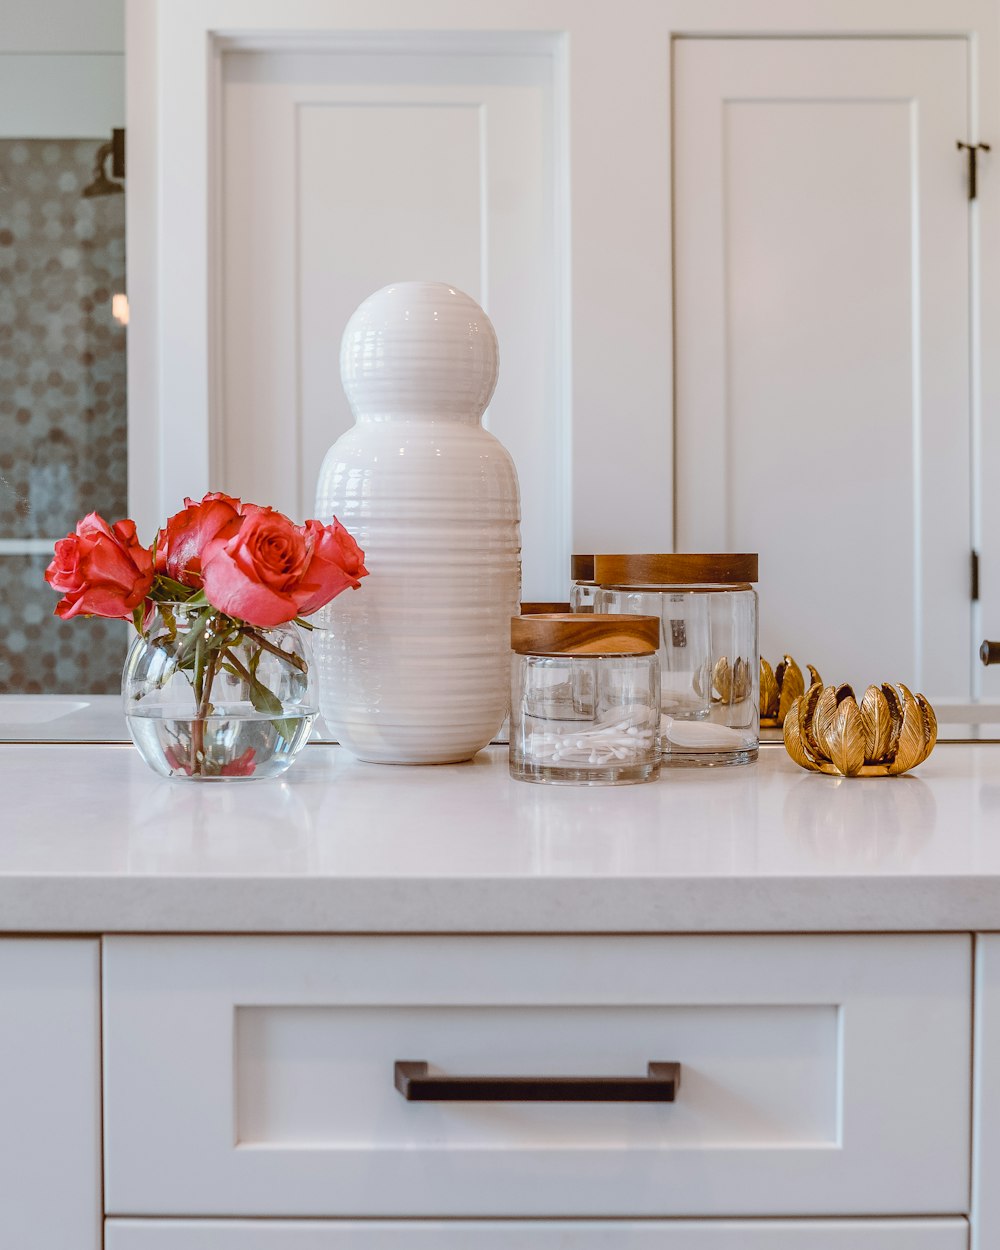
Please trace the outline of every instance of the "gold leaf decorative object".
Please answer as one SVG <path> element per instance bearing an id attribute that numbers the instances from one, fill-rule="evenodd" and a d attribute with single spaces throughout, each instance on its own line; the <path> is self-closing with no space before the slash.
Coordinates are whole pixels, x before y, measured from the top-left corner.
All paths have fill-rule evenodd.
<path id="1" fill-rule="evenodd" d="M 898 688 L 902 694 L 903 712 L 903 720 L 893 761 L 888 766 L 890 774 L 894 775 L 905 772 L 919 764 L 924 757 L 925 731 L 922 711 L 916 699 L 904 685 L 900 684 Z"/>
<path id="2" fill-rule="evenodd" d="M 792 710 L 797 711 L 799 729 L 805 749 L 815 757 L 820 755 L 819 747 L 813 735 L 813 722 L 817 705 L 823 692 L 821 681 L 812 684 Z"/>
<path id="3" fill-rule="evenodd" d="M 890 709 L 891 726 L 888 749 L 884 758 L 889 759 L 894 758 L 898 750 L 904 719 L 904 710 L 903 701 L 898 687 L 889 683 L 883 683 L 880 687 Z"/>
<path id="4" fill-rule="evenodd" d="M 936 715 L 930 704 L 922 694 L 917 694 L 916 698 L 923 714 L 925 733 L 925 748 L 921 762 L 928 757 L 936 744 L 938 733 L 938 724 Z"/>
<path id="5" fill-rule="evenodd" d="M 781 727 L 792 705 L 806 690 L 806 684 L 801 670 L 792 657 L 786 654 L 774 669 L 764 658 L 760 659 L 760 724 L 765 727 Z M 808 664 L 811 685 L 822 684 L 822 680 L 814 667 Z"/>
<path id="6" fill-rule="evenodd" d="M 867 688 L 860 707 L 860 713 L 864 729 L 865 749 L 865 758 L 874 763 L 881 762 L 888 754 L 892 738 L 893 728 L 893 721 L 888 702 L 880 687 L 872 685 Z"/>
<path id="7" fill-rule="evenodd" d="M 712 680 L 714 696 L 716 701 L 729 705 L 740 703 L 748 697 L 751 686 L 749 662 L 738 656 L 731 666 L 728 657 L 722 657 L 715 663 Z"/>
<path id="8" fill-rule="evenodd" d="M 775 671 L 775 676 L 780 692 L 778 717 L 782 722 L 796 699 L 804 693 L 805 685 L 802 673 L 795 661 L 790 656 L 785 656 Z"/>
<path id="9" fill-rule="evenodd" d="M 875 777 L 900 775 L 918 766 L 929 756 L 937 740 L 937 716 L 923 694 L 914 695 L 904 684 L 868 686 L 859 708 L 851 685 L 822 687 L 818 681 L 795 700 L 783 723 L 783 736 L 787 751 L 796 764 L 808 770 L 843 777 Z"/>
<path id="10" fill-rule="evenodd" d="M 812 736 L 820 756 L 829 756 L 828 743 L 835 723 L 837 712 L 837 689 L 831 686 L 823 689 L 818 700 L 813 714 L 812 727 Z"/>
<path id="11" fill-rule="evenodd" d="M 777 719 L 780 694 L 772 667 L 766 659 L 760 658 L 760 711 L 761 723 L 776 723 Z"/>
<path id="12" fill-rule="evenodd" d="M 803 768 L 808 769 L 814 769 L 818 766 L 816 760 L 808 751 L 806 746 L 800 718 L 798 708 L 794 708 L 789 711 L 783 727 L 783 736 L 786 749 L 793 760 Z"/>
<path id="13" fill-rule="evenodd" d="M 839 773 L 845 776 L 854 776 L 859 773 L 865 761 L 864 727 L 859 709 L 853 697 L 844 697 L 838 704 L 836 717 L 829 741 L 829 753 L 830 761 Z"/>

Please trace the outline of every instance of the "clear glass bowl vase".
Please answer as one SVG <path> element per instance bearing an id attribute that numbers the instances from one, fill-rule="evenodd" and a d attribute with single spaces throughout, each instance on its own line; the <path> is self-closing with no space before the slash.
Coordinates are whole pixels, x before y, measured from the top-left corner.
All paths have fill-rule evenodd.
<path id="1" fill-rule="evenodd" d="M 209 780 L 268 778 L 286 771 L 307 741 L 318 710 L 311 655 L 305 635 L 292 623 L 269 628 L 252 627 L 203 605 L 164 602 L 130 646 L 123 674 L 122 689 L 125 718 L 133 741 L 146 763 L 162 776 Z"/>

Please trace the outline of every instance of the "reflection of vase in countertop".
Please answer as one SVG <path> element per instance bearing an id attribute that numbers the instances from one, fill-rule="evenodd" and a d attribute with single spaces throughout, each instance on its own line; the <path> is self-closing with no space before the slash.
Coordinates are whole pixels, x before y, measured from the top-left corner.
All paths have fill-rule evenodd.
<path id="1" fill-rule="evenodd" d="M 360 759 L 390 763 L 436 763 L 466 760 L 490 741 L 505 717 L 509 693 L 509 621 L 518 611 L 520 591 L 519 494 L 514 466 L 506 450 L 480 423 L 498 378 L 498 348 L 491 321 L 473 299 L 442 283 L 400 283 L 376 292 L 357 309 L 344 332 L 340 374 L 357 423 L 326 454 L 317 485 L 316 516 L 337 515 L 363 548 L 370 575 L 359 590 L 320 614 L 313 639 L 318 663 L 322 712 L 333 734 Z"/>

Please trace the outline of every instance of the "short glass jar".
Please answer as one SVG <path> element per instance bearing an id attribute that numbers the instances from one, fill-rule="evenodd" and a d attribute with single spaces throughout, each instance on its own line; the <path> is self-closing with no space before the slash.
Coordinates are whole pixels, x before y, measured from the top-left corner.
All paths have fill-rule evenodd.
<path id="1" fill-rule="evenodd" d="M 659 665 L 656 654 L 660 621 L 652 616 L 573 614 L 523 616 L 511 619 L 512 689 L 510 728 L 510 772 L 515 779 L 560 784 L 609 785 L 634 783 L 655 779 L 660 766 L 659 728 L 660 712 Z"/>
<path id="2" fill-rule="evenodd" d="M 598 583 L 597 611 L 656 615 L 661 622 L 661 745 L 664 764 L 683 765 L 746 764 L 757 759 L 759 746 L 759 690 L 758 603 L 753 584 L 759 575 L 757 554 L 652 554 L 648 555 L 600 555 L 595 558 L 595 577 Z"/>
<path id="3" fill-rule="evenodd" d="M 574 554 L 571 558 L 570 610 L 579 613 L 591 613 L 595 611 L 595 604 L 597 585 L 594 579 L 594 555 Z"/>

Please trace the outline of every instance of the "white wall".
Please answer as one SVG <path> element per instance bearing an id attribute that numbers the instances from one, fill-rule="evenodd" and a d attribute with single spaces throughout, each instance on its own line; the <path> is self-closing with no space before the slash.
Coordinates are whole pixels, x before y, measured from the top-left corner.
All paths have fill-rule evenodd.
<path id="1" fill-rule="evenodd" d="M 0 0 L 0 137 L 67 138 L 91 138 L 125 124 L 124 83 L 124 0 Z"/>
<path id="2" fill-rule="evenodd" d="M 124 0 L 0 0 L 0 50 L 4 53 L 124 53 Z"/>

